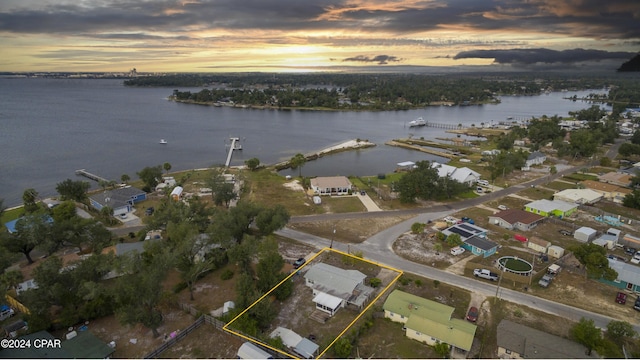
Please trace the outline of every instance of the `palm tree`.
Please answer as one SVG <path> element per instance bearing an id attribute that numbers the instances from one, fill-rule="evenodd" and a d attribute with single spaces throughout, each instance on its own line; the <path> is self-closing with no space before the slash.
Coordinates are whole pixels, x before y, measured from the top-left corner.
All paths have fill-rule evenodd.
<path id="1" fill-rule="evenodd" d="M 299 177 L 302 177 L 301 172 L 302 167 L 303 167 L 306 162 L 306 159 L 304 155 L 300 153 L 298 153 L 291 158 L 290 163 L 292 169 L 294 169 L 298 168 L 299 170 Z"/>

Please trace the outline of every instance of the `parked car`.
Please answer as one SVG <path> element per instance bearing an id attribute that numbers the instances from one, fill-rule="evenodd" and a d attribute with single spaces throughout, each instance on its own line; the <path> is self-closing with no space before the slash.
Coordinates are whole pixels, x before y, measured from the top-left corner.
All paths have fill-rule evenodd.
<path id="1" fill-rule="evenodd" d="M 498 207 L 498 209 L 503 211 L 509 209 L 504 205 L 498 205 L 497 209 Z"/>
<path id="2" fill-rule="evenodd" d="M 298 269 L 299 268 L 303 265 L 305 264 L 306 260 L 305 258 L 299 258 L 293 263 L 294 269 Z"/>
<path id="3" fill-rule="evenodd" d="M 466 320 L 467 320 L 474 323 L 477 321 L 478 317 L 478 311 L 477 307 L 470 307 L 466 316 Z"/>
<path id="4" fill-rule="evenodd" d="M 632 259 L 629 261 L 634 264 L 640 264 L 640 252 L 636 252 Z"/>
<path id="5" fill-rule="evenodd" d="M 361 189 L 360 194 L 361 196 L 365 196 L 366 195 L 366 191 L 362 190 Z"/>
<path id="6" fill-rule="evenodd" d="M 626 247 L 624 248 L 625 254 L 632 256 L 635 255 L 636 251 L 636 249 L 630 247 Z"/>
<path id="7" fill-rule="evenodd" d="M 7 305 L 0 305 L 0 321 L 3 321 L 10 317 L 14 315 L 14 310 L 10 307 Z"/>
<path id="8" fill-rule="evenodd" d="M 452 255 L 456 256 L 461 254 L 465 252 L 465 249 L 459 246 L 456 246 L 450 250 L 451 255 Z"/>
<path id="9" fill-rule="evenodd" d="M 154 211 L 155 211 L 154 207 L 149 207 L 145 210 L 145 214 L 148 215 L 148 216 L 153 215 Z"/>
<path id="10" fill-rule="evenodd" d="M 486 269 L 474 269 L 473 273 L 475 277 L 478 277 L 493 281 L 497 281 L 499 279 L 499 275 L 490 271 Z"/>
<path id="11" fill-rule="evenodd" d="M 633 308 L 636 310 L 640 311 L 640 296 L 638 296 L 635 301 Z"/>
<path id="12" fill-rule="evenodd" d="M 559 233 L 566 236 L 572 236 L 573 234 L 573 233 L 567 230 L 562 229 L 558 231 L 560 232 Z"/>
<path id="13" fill-rule="evenodd" d="M 616 296 L 616 302 L 619 304 L 626 304 L 627 295 L 626 294 L 622 292 L 618 292 Z"/>

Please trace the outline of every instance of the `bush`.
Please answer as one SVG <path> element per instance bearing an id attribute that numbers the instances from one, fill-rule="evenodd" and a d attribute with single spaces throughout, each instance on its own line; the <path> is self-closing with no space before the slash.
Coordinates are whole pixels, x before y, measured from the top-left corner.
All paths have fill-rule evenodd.
<path id="1" fill-rule="evenodd" d="M 422 281 L 421 279 L 417 279 L 414 281 L 417 287 L 423 286 L 422 285 Z"/>
<path id="2" fill-rule="evenodd" d="M 433 280 L 434 288 L 438 288 L 438 287 L 440 283 L 440 281 L 438 280 Z"/>
<path id="3" fill-rule="evenodd" d="M 173 292 L 177 294 L 178 293 L 187 288 L 188 286 L 186 282 L 181 282 L 173 286 Z"/>
<path id="4" fill-rule="evenodd" d="M 234 273 L 232 270 L 228 269 L 225 269 L 220 276 L 221 279 L 224 280 L 229 280 L 233 277 Z"/>
<path id="5" fill-rule="evenodd" d="M 399 280 L 397 280 L 401 283 L 400 284 L 405 286 L 409 284 L 411 281 L 411 280 L 404 276 L 401 276 Z"/>
<path id="6" fill-rule="evenodd" d="M 382 282 L 381 279 L 377 278 L 371 278 L 369 282 L 371 287 L 376 288 L 380 286 Z"/>
<path id="7" fill-rule="evenodd" d="M 417 222 L 416 222 L 411 225 L 411 230 L 413 234 L 418 234 L 424 232 L 425 224 Z"/>

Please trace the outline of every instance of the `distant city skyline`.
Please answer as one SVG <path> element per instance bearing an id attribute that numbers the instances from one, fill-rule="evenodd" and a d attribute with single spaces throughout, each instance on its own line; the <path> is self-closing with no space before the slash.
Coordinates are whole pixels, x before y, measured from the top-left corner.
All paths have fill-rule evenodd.
<path id="1" fill-rule="evenodd" d="M 640 4 L 636 0 L 582 1 L 560 0 L 447 0 L 443 1 L 415 0 L 179 0 L 113 0 L 93 1 L 71 0 L 2 0 L 0 4 L 0 71 L 125 72 L 135 67 L 139 72 L 240 72 L 253 71 L 278 72 L 345 71 L 403 69 L 409 71 L 418 67 L 493 66 L 504 69 L 583 68 L 594 66 L 614 69 L 637 54 L 640 46 Z"/>

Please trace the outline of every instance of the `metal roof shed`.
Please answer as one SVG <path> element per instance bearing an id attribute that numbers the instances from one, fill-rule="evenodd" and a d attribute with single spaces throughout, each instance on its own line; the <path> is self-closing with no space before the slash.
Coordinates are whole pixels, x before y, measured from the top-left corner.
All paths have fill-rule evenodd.
<path id="1" fill-rule="evenodd" d="M 273 356 L 260 348 L 260 347 L 249 342 L 244 342 L 238 350 L 237 355 L 238 359 L 273 359 Z"/>
<path id="2" fill-rule="evenodd" d="M 581 227 L 574 232 L 574 238 L 579 241 L 584 242 L 588 242 L 594 239 L 597 233 L 598 232 L 594 229 L 587 227 Z"/>

